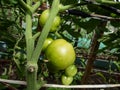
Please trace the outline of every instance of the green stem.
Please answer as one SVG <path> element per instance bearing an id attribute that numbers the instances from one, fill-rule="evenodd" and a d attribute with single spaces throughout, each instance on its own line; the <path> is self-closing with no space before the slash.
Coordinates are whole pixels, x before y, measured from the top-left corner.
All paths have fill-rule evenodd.
<path id="1" fill-rule="evenodd" d="M 34 42 L 35 42 L 33 38 L 32 37 L 32 14 L 31 9 L 28 11 L 26 11 L 26 29 L 25 36 L 26 40 L 27 54 L 27 58 L 26 73 L 27 86 L 27 90 L 37 90 L 37 85 L 36 87 L 37 81 L 36 82 L 37 79 L 37 62 L 35 63 L 31 63 L 31 58 L 34 48 Z M 32 6 L 31 2 L 33 2 L 31 0 L 27 0 L 27 5 Z"/>
<path id="2" fill-rule="evenodd" d="M 42 49 L 42 46 L 45 40 L 46 39 L 52 25 L 52 23 L 54 19 L 54 18 L 57 14 L 59 10 L 59 6 L 58 8 L 59 4 L 59 0 L 53 0 L 53 3 L 50 11 L 50 15 L 44 27 L 43 28 L 43 29 L 40 36 L 38 40 L 38 42 L 35 49 L 33 53 L 32 60 L 38 60 L 40 54 Z"/>
<path id="3" fill-rule="evenodd" d="M 39 7 L 41 3 L 45 2 L 45 0 L 39 0 L 39 1 L 34 4 L 36 5 L 33 5 L 32 12 L 33 14 L 35 12 L 38 7 Z"/>
<path id="4" fill-rule="evenodd" d="M 39 90 L 37 81 L 37 71 L 38 69 L 37 62 L 42 49 L 42 46 L 45 40 L 46 39 L 52 25 L 52 23 L 54 19 L 54 18 L 57 14 L 59 10 L 58 6 L 59 4 L 59 0 L 53 0 L 52 9 L 51 7 L 50 15 L 45 25 L 46 26 L 44 26 L 39 38 L 35 49 L 34 50 L 34 46 L 35 38 L 39 35 L 37 34 L 34 36 L 32 36 L 32 16 L 30 12 L 27 12 L 26 17 L 26 23 L 27 21 L 26 30 L 26 34 L 27 50 L 27 60 L 28 58 L 26 67 L 27 75 L 26 73 L 27 85 L 27 90 Z M 28 2 L 28 0 L 27 1 L 27 3 L 30 4 L 30 2 Z M 39 85 L 40 88 L 42 86 L 40 85 Z"/>
<path id="5" fill-rule="evenodd" d="M 76 6 L 86 5 L 88 3 L 84 2 L 80 2 L 82 3 L 72 4 L 63 6 L 63 5 L 60 6 L 59 4 L 59 8 L 60 12 L 67 10 L 71 8 L 78 7 Z"/>
<path id="6" fill-rule="evenodd" d="M 34 39 L 32 37 L 32 17 L 31 13 L 27 12 L 26 17 L 26 30 L 25 35 L 26 39 L 27 51 L 27 60 L 31 60 L 32 53 L 34 48 Z"/>
<path id="7" fill-rule="evenodd" d="M 115 5 L 120 4 L 120 2 L 116 2 L 112 0 L 113 1 L 107 0 L 96 0 L 95 2 L 103 4 L 108 4 Z"/>
<path id="8" fill-rule="evenodd" d="M 32 6 L 32 4 L 33 0 L 26 0 L 27 4 L 28 5 Z"/>
<path id="9" fill-rule="evenodd" d="M 26 76 L 27 82 L 27 90 L 38 90 L 38 89 L 37 86 L 38 88 L 37 83 L 37 73 L 38 67 L 36 62 L 36 64 L 31 62 L 28 62 L 27 65 L 27 78 Z"/>
<path id="10" fill-rule="evenodd" d="M 34 41 L 35 40 L 40 36 L 40 32 L 38 32 L 34 35 L 33 36 Z"/>
<path id="11" fill-rule="evenodd" d="M 23 9 L 26 11 L 30 11 L 31 9 L 31 7 L 22 0 L 18 0 L 20 4 L 21 4 Z"/>

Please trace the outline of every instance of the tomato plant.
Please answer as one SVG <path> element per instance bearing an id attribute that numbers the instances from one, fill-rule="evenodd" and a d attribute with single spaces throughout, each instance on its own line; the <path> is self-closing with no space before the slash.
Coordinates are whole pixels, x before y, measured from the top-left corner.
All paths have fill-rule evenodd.
<path id="1" fill-rule="evenodd" d="M 6 42 L 8 47 L 6 48 L 5 53 L 1 48 L 0 53 L 3 52 L 0 56 L 3 60 L 2 54 L 6 56 L 3 58 L 11 60 L 7 67 L 8 71 L 4 68 L 2 66 L 7 64 L 1 64 L 0 67 L 2 68 L 0 72 L 1 76 L 0 77 L 13 74 L 13 70 L 17 79 L 19 78 L 23 80 L 26 80 L 27 84 L 27 90 L 39 90 L 44 83 L 41 79 L 47 80 L 46 77 L 53 77 L 49 79 L 56 79 L 54 83 L 59 83 L 60 75 L 62 75 L 61 80 L 64 85 L 68 85 L 72 83 L 73 77 L 77 79 L 80 83 L 85 84 L 90 73 L 95 60 L 95 57 L 100 54 L 105 54 L 119 58 L 120 58 L 119 52 L 120 48 L 119 40 L 120 41 L 119 31 L 120 25 L 119 21 L 120 15 L 119 9 L 120 7 L 119 3 L 113 1 L 105 0 L 71 0 L 69 3 L 68 0 L 11 0 L 0 0 L 0 6 L 1 4 L 0 11 L 0 41 Z M 76 54 L 80 53 L 86 66 L 84 74 L 81 75 L 81 71 L 77 73 L 77 69 L 75 65 L 79 63 L 74 63 L 76 59 Z M 21 72 L 16 75 L 16 69 L 12 61 L 14 61 L 17 67 L 21 69 L 17 71 Z M 16 52 L 17 47 L 21 47 L 21 49 L 24 49 L 24 52 Z M 54 40 L 50 38 L 47 38 L 50 34 L 54 36 Z M 106 46 L 101 48 L 100 42 L 102 42 Z M 26 77 L 21 78 L 20 73 L 22 73 Z M 85 60 L 84 56 L 87 57 L 87 66 Z M 36 27 L 39 22 L 40 27 L 36 28 Z M 7 79 L 14 76 L 7 76 Z M 59 74 L 58 76 L 54 76 L 53 74 Z M 109 69 L 110 67 L 111 59 L 109 63 Z M 116 65 L 119 66 L 118 62 L 116 62 Z M 37 28 L 41 32 L 37 32 Z M 57 39 L 61 37 L 63 39 Z M 39 59 L 41 55 L 41 61 Z M 110 78 L 109 84 L 111 80 L 111 76 Z M 86 54 L 90 56 L 88 57 L 86 55 Z M 80 58 L 79 62 L 81 60 L 81 56 Z M 53 72 L 52 74 L 49 70 Z M 38 19 L 39 16 L 39 21 Z M 111 71 L 110 74 L 111 75 Z"/>

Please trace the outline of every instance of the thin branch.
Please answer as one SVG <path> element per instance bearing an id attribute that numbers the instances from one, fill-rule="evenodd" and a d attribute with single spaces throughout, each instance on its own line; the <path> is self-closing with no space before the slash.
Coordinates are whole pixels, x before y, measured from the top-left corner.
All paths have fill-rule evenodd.
<path id="1" fill-rule="evenodd" d="M 23 9 L 27 11 L 31 11 L 31 7 L 28 5 L 22 0 L 19 0 L 17 1 L 21 4 Z"/>
<path id="2" fill-rule="evenodd" d="M 96 58 L 98 49 L 99 48 L 100 42 L 98 42 L 98 39 L 101 38 L 104 32 L 103 29 L 104 26 L 105 28 L 106 22 L 101 22 L 100 25 L 99 25 L 96 27 L 94 35 L 92 41 L 90 51 L 89 53 L 90 55 L 88 59 L 85 71 L 82 79 L 81 84 L 86 84 L 87 82 L 88 76 L 90 75 L 93 65 L 94 62 Z"/>
<path id="3" fill-rule="evenodd" d="M 41 32 L 37 32 L 34 36 L 33 34 L 33 39 L 35 40 L 39 37 L 40 33 Z"/>
<path id="4" fill-rule="evenodd" d="M 111 5 L 120 5 L 120 2 L 114 2 L 114 1 L 103 1 L 103 0 L 100 0 L 98 1 L 96 0 L 96 1 L 93 1 L 93 0 L 86 0 L 86 1 L 88 4 L 94 4 L 94 5 L 98 5 L 98 7 L 104 8 L 102 8 L 118 15 L 120 15 L 120 9 L 117 8 Z M 97 2 L 96 1 L 97 1 Z"/>
<path id="5" fill-rule="evenodd" d="M 72 15 L 80 16 L 84 18 L 90 17 L 94 19 L 102 20 L 106 21 L 104 20 L 112 20 L 115 21 L 113 20 L 120 21 L 120 18 L 115 18 L 103 15 L 95 14 L 89 14 L 85 12 L 79 10 L 73 9 L 71 10 L 65 11 L 68 13 Z"/>
<path id="6" fill-rule="evenodd" d="M 81 3 L 67 5 L 64 6 L 60 5 L 62 6 L 58 8 L 60 8 L 60 12 L 63 11 L 67 10 L 71 8 L 73 8 L 79 6 L 85 5 L 89 3 L 86 2 L 79 2 Z"/>
<path id="7" fill-rule="evenodd" d="M 19 90 L 13 86 L 12 86 L 9 84 L 3 82 L 2 84 L 6 86 L 4 87 L 6 87 L 10 90 Z"/>
<path id="8" fill-rule="evenodd" d="M 120 87 L 120 84 L 105 84 L 91 85 L 68 85 L 70 86 L 66 85 L 52 84 L 45 84 L 41 87 L 48 87 L 61 88 L 107 88 Z M 28 85 L 27 84 L 25 81 L 13 80 L 0 79 L 0 83 L 1 82 L 12 84 L 24 85 Z"/>
<path id="9" fill-rule="evenodd" d="M 42 3 L 46 1 L 44 0 L 40 1 L 42 0 L 40 0 L 38 1 L 34 4 L 32 9 L 32 13 L 34 13 L 41 4 Z"/>
<path id="10" fill-rule="evenodd" d="M 120 3 L 120 2 L 115 2 L 114 0 L 110 1 L 112 0 L 85 0 L 85 2 L 97 4 L 99 3 L 102 4 L 115 5 L 119 5 Z"/>
<path id="11" fill-rule="evenodd" d="M 118 15 L 120 15 L 120 9 L 115 8 L 115 7 L 104 5 L 100 4 L 102 5 L 99 5 L 100 7 L 109 11 Z"/>

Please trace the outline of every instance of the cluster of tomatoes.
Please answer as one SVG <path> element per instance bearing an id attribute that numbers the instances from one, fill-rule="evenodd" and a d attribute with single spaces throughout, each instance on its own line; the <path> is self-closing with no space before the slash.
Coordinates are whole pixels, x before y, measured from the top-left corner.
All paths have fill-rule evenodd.
<path id="1" fill-rule="evenodd" d="M 62 70 L 64 70 L 65 74 L 64 72 L 64 75 L 61 76 L 61 80 L 64 85 L 68 85 L 72 83 L 73 79 L 73 75 L 74 77 L 77 72 L 77 69 L 75 65 L 74 64 L 76 56 L 75 53 L 73 46 L 70 43 L 63 39 L 56 39 L 54 40 L 50 37 L 48 37 L 44 42 L 42 50 L 45 54 L 45 56 L 48 60 L 48 61 L 47 65 L 49 70 L 52 72 L 56 72 Z M 39 19 L 40 26 L 43 27 L 45 24 L 49 16 L 49 14 L 50 10 L 48 9 L 44 11 L 43 11 Z M 50 32 L 55 32 L 60 24 L 61 19 L 60 18 L 59 16 L 56 16 L 54 19 L 53 23 L 51 27 Z"/>

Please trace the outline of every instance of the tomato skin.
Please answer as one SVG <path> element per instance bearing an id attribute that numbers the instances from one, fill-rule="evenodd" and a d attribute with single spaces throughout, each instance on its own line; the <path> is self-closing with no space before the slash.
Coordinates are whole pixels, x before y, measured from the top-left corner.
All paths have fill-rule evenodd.
<path id="1" fill-rule="evenodd" d="M 75 76 L 76 72 L 77 74 L 77 67 L 75 65 L 72 65 L 68 66 L 65 70 L 65 75 L 69 76 L 73 76 L 71 77 Z"/>
<path id="2" fill-rule="evenodd" d="M 43 53 L 51 42 L 52 44 L 53 39 L 51 38 L 47 38 L 44 42 L 42 49 Z"/>
<path id="3" fill-rule="evenodd" d="M 69 77 L 64 75 L 62 75 L 61 80 L 63 85 L 70 85 L 72 83 L 73 79 L 73 77 Z"/>
<path id="4" fill-rule="evenodd" d="M 49 16 L 49 11 L 51 10 L 47 9 L 44 11 L 43 11 L 39 19 L 39 23 L 42 28 L 45 24 Z M 54 20 L 51 27 L 50 32 L 55 32 L 60 24 L 61 20 L 59 16 L 56 16 L 54 19 Z"/>
<path id="5" fill-rule="evenodd" d="M 53 67 L 57 69 L 58 70 L 63 70 L 68 67 L 68 66 L 73 64 L 75 60 L 75 55 L 76 57 L 75 52 L 73 46 L 65 40 L 63 39 L 56 39 L 58 40 L 54 40 L 47 48 L 45 52 L 45 54 L 47 58 L 48 59 L 50 64 L 51 64 L 51 67 Z"/>

